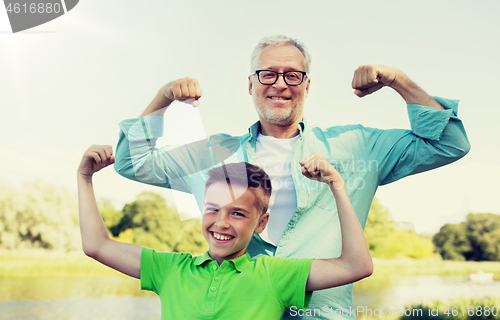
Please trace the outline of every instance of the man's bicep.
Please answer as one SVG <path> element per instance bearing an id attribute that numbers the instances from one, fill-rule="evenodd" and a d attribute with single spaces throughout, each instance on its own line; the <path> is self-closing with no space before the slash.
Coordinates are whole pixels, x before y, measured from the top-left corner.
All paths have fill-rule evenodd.
<path id="1" fill-rule="evenodd" d="M 445 106 L 447 110 L 438 110 L 429 107 L 416 105 L 408 105 L 408 112 L 411 124 L 411 130 L 403 129 L 393 129 L 385 130 L 369 128 L 364 128 L 364 136 L 369 158 L 378 162 L 379 184 L 383 185 L 400 179 L 406 176 L 426 171 L 454 162 L 467 154 L 470 149 L 470 144 L 461 121 L 456 115 L 456 106 L 452 110 L 450 105 Z"/>
<path id="2" fill-rule="evenodd" d="M 182 171 L 177 162 L 181 163 L 184 168 L 190 165 L 186 162 L 181 162 L 184 160 L 177 159 L 171 155 L 167 147 L 157 148 L 154 140 L 145 141 L 147 140 L 132 141 L 128 140 L 124 133 L 120 131 L 120 137 L 117 145 L 114 168 L 117 173 L 126 178 L 139 182 L 152 185 L 190 193 L 190 189 L 183 178 L 186 174 Z"/>

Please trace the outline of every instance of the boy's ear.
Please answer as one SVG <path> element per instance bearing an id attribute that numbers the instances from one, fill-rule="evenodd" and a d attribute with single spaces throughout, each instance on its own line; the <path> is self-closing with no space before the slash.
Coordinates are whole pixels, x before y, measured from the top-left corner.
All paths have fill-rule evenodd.
<path id="1" fill-rule="evenodd" d="M 255 228 L 255 233 L 262 233 L 265 228 L 267 225 L 269 218 L 269 212 L 265 212 L 267 213 L 262 214 L 260 218 L 256 229 Z"/>

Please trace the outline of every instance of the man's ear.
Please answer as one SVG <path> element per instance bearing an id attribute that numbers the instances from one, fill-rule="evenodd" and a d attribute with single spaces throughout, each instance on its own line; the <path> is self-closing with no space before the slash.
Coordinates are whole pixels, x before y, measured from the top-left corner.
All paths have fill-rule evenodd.
<path id="1" fill-rule="evenodd" d="M 307 82 L 305 92 L 305 97 L 308 97 L 310 83 L 310 79 L 308 78 L 307 77 Z"/>
<path id="2" fill-rule="evenodd" d="M 267 213 L 262 214 L 260 218 L 256 229 L 255 228 L 255 233 L 262 233 L 267 225 L 269 218 L 269 212 L 265 212 Z"/>
<path id="3" fill-rule="evenodd" d="M 252 85 L 253 85 L 251 77 L 253 76 L 250 76 L 252 75 L 248 76 L 249 84 L 249 94 L 252 95 Z"/>

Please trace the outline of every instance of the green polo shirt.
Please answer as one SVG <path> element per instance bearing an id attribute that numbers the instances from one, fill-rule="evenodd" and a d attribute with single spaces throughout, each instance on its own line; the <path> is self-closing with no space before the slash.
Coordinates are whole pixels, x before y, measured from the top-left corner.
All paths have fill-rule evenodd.
<path id="1" fill-rule="evenodd" d="M 159 295 L 161 302 L 161 319 L 181 319 L 185 320 L 222 319 L 254 320 L 259 319 L 281 319 L 285 309 L 293 306 L 299 309 L 306 309 L 313 293 L 305 291 L 312 259 L 291 259 L 266 256 L 260 256 L 256 259 L 251 259 L 248 253 L 238 258 L 225 261 L 219 266 L 216 261 L 211 258 L 207 252 L 201 256 L 194 257 L 190 254 L 184 253 L 169 253 L 157 252 L 151 249 L 143 248 L 141 259 L 141 289 L 155 292 Z"/>

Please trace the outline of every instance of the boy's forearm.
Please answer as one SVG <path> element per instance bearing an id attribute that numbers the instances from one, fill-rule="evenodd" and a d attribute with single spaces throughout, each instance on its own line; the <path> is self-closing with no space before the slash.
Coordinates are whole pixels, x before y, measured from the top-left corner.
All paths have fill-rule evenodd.
<path id="1" fill-rule="evenodd" d="M 360 274 L 371 274 L 372 270 L 372 262 L 371 257 L 364 235 L 362 228 L 356 215 L 348 196 L 344 183 L 340 189 L 331 184 L 330 188 L 335 198 L 339 218 L 341 227 L 342 249 L 340 259 L 350 270 L 358 270 Z"/>
<path id="2" fill-rule="evenodd" d="M 85 176 L 79 174 L 77 178 L 78 184 L 79 216 L 83 250 L 85 254 L 91 257 L 94 257 L 98 255 L 99 249 L 108 238 L 109 240 L 109 235 L 101 216 L 95 199 L 92 181 L 92 176 Z"/>

